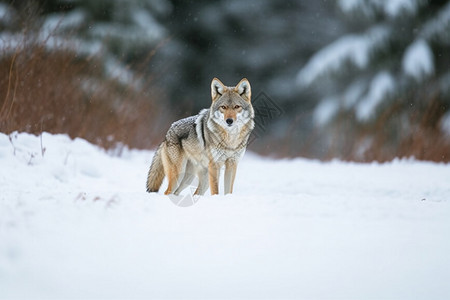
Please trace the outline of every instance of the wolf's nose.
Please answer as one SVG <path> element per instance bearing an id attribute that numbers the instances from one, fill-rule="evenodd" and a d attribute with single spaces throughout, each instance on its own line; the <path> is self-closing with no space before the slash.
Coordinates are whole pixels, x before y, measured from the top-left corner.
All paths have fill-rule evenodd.
<path id="1" fill-rule="evenodd" d="M 229 118 L 227 120 L 226 118 L 226 122 L 228 125 L 232 125 L 233 121 L 233 119 Z"/>

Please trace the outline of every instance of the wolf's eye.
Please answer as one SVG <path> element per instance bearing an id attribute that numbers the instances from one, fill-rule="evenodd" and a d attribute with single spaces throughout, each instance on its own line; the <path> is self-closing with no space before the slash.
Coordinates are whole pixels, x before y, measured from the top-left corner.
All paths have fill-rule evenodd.
<path id="1" fill-rule="evenodd" d="M 242 106 L 237 105 L 236 106 L 235 104 L 234 109 L 238 109 Z"/>
<path id="2" fill-rule="evenodd" d="M 220 108 L 224 109 L 224 110 L 228 108 L 225 106 L 221 106 Z"/>

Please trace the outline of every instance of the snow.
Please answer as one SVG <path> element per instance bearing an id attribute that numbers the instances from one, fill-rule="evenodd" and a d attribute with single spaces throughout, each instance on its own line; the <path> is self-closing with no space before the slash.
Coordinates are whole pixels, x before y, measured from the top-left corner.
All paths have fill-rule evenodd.
<path id="1" fill-rule="evenodd" d="M 10 6 L 9 5 L 4 3 L 0 3 L 0 24 L 3 23 L 2 25 L 5 24 L 10 25 L 14 18 L 16 18 L 16 15 L 14 10 L 10 8 Z"/>
<path id="2" fill-rule="evenodd" d="M 380 71 L 372 80 L 368 91 L 366 95 L 362 97 L 362 98 L 356 107 L 356 117 L 361 121 L 366 121 L 375 115 L 375 111 L 378 105 L 380 104 L 388 97 L 392 94 L 395 88 L 395 80 L 389 72 L 385 71 Z"/>
<path id="3" fill-rule="evenodd" d="M 377 26 L 370 29 L 365 33 L 360 35 L 346 35 L 322 49 L 312 56 L 305 66 L 300 71 L 297 76 L 297 81 L 300 86 L 308 86 L 320 77 L 330 72 L 334 72 L 341 71 L 344 63 L 349 62 L 359 68 L 363 68 L 368 65 L 370 56 L 382 46 L 386 44 L 385 42 L 389 35 L 389 30 L 383 26 Z"/>
<path id="4" fill-rule="evenodd" d="M 421 0 L 389 0 L 384 3 L 384 10 L 387 15 L 393 18 L 400 16 L 403 13 L 407 13 L 412 15 L 416 14 L 417 11 L 419 7 L 420 2 L 425 2 Z"/>
<path id="5" fill-rule="evenodd" d="M 450 36 L 448 33 L 450 29 L 450 3 L 447 3 L 443 8 L 439 10 L 438 14 L 425 23 L 422 30 L 421 29 L 420 35 L 429 40 L 434 39 L 438 40 L 442 43 L 450 43 Z"/>
<path id="6" fill-rule="evenodd" d="M 145 181 L 153 151 L 126 150 L 121 157 L 113 156 L 81 139 L 70 140 L 67 136 L 44 134 L 40 137 L 22 133 L 0 136 L 0 299 L 81 299 L 104 298 L 127 299 L 172 298 L 247 298 L 434 299 L 448 299 L 450 295 L 450 241 L 448 234 L 450 227 L 450 166 L 411 159 L 384 163 L 359 164 L 334 161 L 325 163 L 303 159 L 273 160 L 247 153 L 238 167 L 234 195 L 203 196 L 192 206 L 184 208 L 175 206 L 166 195 L 145 193 Z"/>
<path id="7" fill-rule="evenodd" d="M 344 108 L 349 109 L 353 107 L 358 101 L 360 99 L 367 88 L 367 80 L 358 78 L 348 86 L 343 96 L 343 104 Z"/>
<path id="8" fill-rule="evenodd" d="M 142 31 L 146 35 L 148 40 L 156 40 L 162 38 L 168 34 L 162 25 L 158 23 L 152 15 L 146 11 L 142 10 L 134 9 L 132 11 L 132 17 L 134 22 Z"/>
<path id="9" fill-rule="evenodd" d="M 320 126 L 322 126 L 330 122 L 333 117 L 335 116 L 338 111 L 339 107 L 339 101 L 337 98 L 333 97 L 328 97 L 324 99 L 323 99 L 316 108 L 315 108 L 313 117 L 316 124 Z"/>
<path id="10" fill-rule="evenodd" d="M 105 70 L 104 73 L 110 78 L 117 80 L 123 84 L 135 87 L 140 87 L 141 81 L 125 64 L 118 60 L 112 55 L 106 55 L 105 60 L 104 66 Z"/>
<path id="11" fill-rule="evenodd" d="M 361 1 L 359 0 L 338 0 L 338 5 L 343 12 L 349 13 L 356 10 L 361 4 Z"/>
<path id="12" fill-rule="evenodd" d="M 41 29 L 41 34 L 45 37 L 47 37 L 63 31 L 72 30 L 83 25 L 86 21 L 86 14 L 81 10 L 75 10 L 68 13 L 58 13 L 52 14 L 46 17 Z"/>
<path id="13" fill-rule="evenodd" d="M 345 13 L 354 13 L 360 11 L 365 15 L 372 17 L 376 16 L 376 11 L 380 11 L 384 13 L 387 17 L 394 18 L 398 17 L 405 13 L 413 15 L 416 14 L 419 8 L 425 2 L 422 0 L 391 0 L 387 1 L 383 0 L 339 0 L 338 3 L 340 9 Z"/>
<path id="14" fill-rule="evenodd" d="M 4 33 L 0 33 L 0 57 L 3 57 L 10 54 L 15 53 L 16 49 L 17 48 L 22 45 L 23 45 L 24 39 L 23 35 L 19 34 L 13 34 L 6 32 L 2 32 Z"/>
<path id="15" fill-rule="evenodd" d="M 403 57 L 402 66 L 404 73 L 410 76 L 419 81 L 425 77 L 433 74 L 434 72 L 433 52 L 426 41 L 422 39 L 416 41 L 407 48 Z"/>

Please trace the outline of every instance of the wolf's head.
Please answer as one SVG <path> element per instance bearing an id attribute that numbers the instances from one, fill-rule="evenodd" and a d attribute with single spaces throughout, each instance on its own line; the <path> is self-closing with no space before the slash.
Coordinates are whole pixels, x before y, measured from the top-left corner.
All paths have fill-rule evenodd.
<path id="1" fill-rule="evenodd" d="M 251 89 L 249 81 L 245 78 L 240 81 L 235 87 L 226 87 L 219 79 L 214 78 L 211 83 L 211 91 L 212 103 L 210 113 L 214 121 L 224 128 L 230 129 L 242 126 L 254 118 L 254 112 L 251 103 Z"/>

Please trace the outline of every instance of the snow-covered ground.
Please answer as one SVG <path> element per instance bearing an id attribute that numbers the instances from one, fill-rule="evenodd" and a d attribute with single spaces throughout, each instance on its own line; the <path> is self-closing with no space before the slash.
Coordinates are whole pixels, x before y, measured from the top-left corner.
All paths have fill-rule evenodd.
<path id="1" fill-rule="evenodd" d="M 189 207 L 177 207 L 166 195 L 145 193 L 145 180 L 153 152 L 127 150 L 119 157 L 110 155 L 81 139 L 70 140 L 67 136 L 44 134 L 42 138 L 26 134 L 0 135 L 0 299 L 23 299 L 172 298 L 206 298 L 411 299 L 450 299 L 450 165 L 404 160 L 383 164 L 359 164 L 334 161 L 326 163 L 301 159 L 289 160 L 270 160 L 247 153 L 239 166 L 233 195 L 205 196 Z"/>

